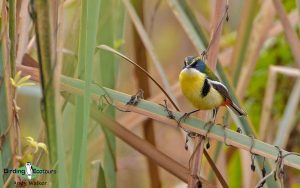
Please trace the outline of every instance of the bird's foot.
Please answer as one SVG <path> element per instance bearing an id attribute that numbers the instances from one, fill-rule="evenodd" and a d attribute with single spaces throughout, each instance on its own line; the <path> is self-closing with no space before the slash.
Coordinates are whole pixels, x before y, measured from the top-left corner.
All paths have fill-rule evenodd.
<path id="1" fill-rule="evenodd" d="M 178 121 L 180 122 L 183 121 L 184 121 L 192 114 L 188 113 L 184 113 L 179 119 Z"/>

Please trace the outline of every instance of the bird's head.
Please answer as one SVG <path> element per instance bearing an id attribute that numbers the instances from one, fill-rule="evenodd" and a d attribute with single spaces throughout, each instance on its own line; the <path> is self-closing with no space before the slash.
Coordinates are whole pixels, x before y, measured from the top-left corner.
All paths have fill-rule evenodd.
<path id="1" fill-rule="evenodd" d="M 196 57 L 194 56 L 188 56 L 186 57 L 185 57 L 184 61 L 184 65 L 183 69 L 197 69 L 195 70 L 202 72 L 202 74 L 205 70 L 205 66 L 206 66 L 204 62 L 201 57 L 197 56 Z"/>

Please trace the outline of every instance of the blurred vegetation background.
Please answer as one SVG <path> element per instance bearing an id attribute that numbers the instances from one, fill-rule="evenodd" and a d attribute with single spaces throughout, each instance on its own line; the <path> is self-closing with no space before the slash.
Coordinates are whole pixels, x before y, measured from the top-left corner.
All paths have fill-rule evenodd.
<path id="1" fill-rule="evenodd" d="M 175 0 L 93 0 L 89 1 L 71 0 L 54 0 L 48 2 L 52 38 L 50 42 L 53 48 L 56 76 L 62 75 L 85 80 L 84 97 L 65 91 L 56 85 L 52 88 L 61 94 L 57 99 L 59 124 L 55 125 L 58 129 L 56 145 L 64 146 L 57 149 L 61 161 L 57 165 L 63 165 L 65 172 L 65 187 L 187 187 L 185 183 L 153 162 L 119 139 L 93 118 L 90 118 L 90 104 L 104 109 L 106 115 L 113 118 L 127 129 L 150 142 L 158 149 L 184 166 L 188 166 L 190 154 L 184 147 L 185 140 L 178 128 L 167 126 L 132 113 L 121 112 L 108 105 L 102 105 L 100 98 L 97 102 L 90 100 L 91 92 L 89 84 L 94 83 L 132 95 L 143 88 L 145 98 L 161 104 L 166 97 L 161 97 L 161 91 L 135 67 L 110 52 L 101 50 L 95 47 L 102 44 L 110 46 L 124 54 L 146 69 L 168 92 L 167 85 L 184 113 L 193 109 L 183 97 L 178 86 L 178 76 L 183 66 L 183 58 L 189 55 L 200 55 L 200 51 L 190 33 L 191 28 L 185 25 L 181 9 L 193 15 L 201 29 L 203 41 L 207 41 L 212 35 L 213 23 L 217 21 L 215 17 L 219 1 Z M 300 87 L 300 63 L 296 56 L 299 52 L 292 49 L 300 49 L 299 36 L 300 1 L 296 0 L 273 1 L 269 0 L 262 1 L 252 0 L 247 1 L 229 0 L 229 20 L 224 22 L 220 37 L 217 58 L 237 96 L 248 115 L 249 121 L 259 139 L 270 144 L 279 146 L 288 151 L 300 152 L 300 113 L 299 109 Z M 48 134 L 41 114 L 41 101 L 43 93 L 39 81 L 39 77 L 34 77 L 37 67 L 42 67 L 39 61 L 36 32 L 42 32 L 35 28 L 37 23 L 27 10 L 35 11 L 39 16 L 39 9 L 35 10 L 34 0 L 0 0 L 2 7 L 1 67 L 0 120 L 1 136 L 5 133 L 11 117 L 3 112 L 12 110 L 3 106 L 13 105 L 7 102 L 4 93 L 14 96 L 18 109 L 20 135 L 15 136 L 21 141 L 19 145 L 12 141 L 11 152 L 8 145 L 3 145 L 1 152 L 2 167 L 16 165 L 15 159 L 24 160 L 29 154 L 22 153 L 13 146 L 21 146 L 24 152 L 30 145 L 25 138 L 31 137 L 38 142 L 45 143 L 51 149 L 46 138 Z M 210 154 L 230 187 L 254 187 L 259 180 L 259 176 L 250 170 L 250 153 L 211 140 Z M 37 85 L 17 87 L 8 92 L 2 83 L 3 78 L 9 74 L 12 79 L 18 70 L 22 70 L 22 76 L 32 75 L 31 80 Z M 54 168 L 53 163 L 49 162 L 48 155 L 41 149 L 38 153 L 30 152 L 31 160 L 43 169 Z M 285 187 L 300 187 L 300 171 L 286 166 Z M 215 186 L 221 186 L 204 159 L 200 174 Z M 218 116 L 217 123 L 223 123 L 223 117 L 226 113 L 226 109 L 222 109 Z M 287 22 L 282 21 L 276 1 L 283 9 L 282 14 L 287 17 Z M 236 124 L 230 119 L 228 128 L 236 130 Z M 17 69 L 6 67 L 12 59 Z M 5 49 L 15 50 L 11 56 Z M 11 133 L 13 138 L 2 137 L 7 140 L 13 140 L 15 133 Z M 4 175 L 3 186 L 9 178 Z M 288 29 L 283 23 L 291 25 L 292 30 Z M 10 128 L 12 132 L 18 130 Z M 223 5 L 220 9 L 224 11 Z"/>

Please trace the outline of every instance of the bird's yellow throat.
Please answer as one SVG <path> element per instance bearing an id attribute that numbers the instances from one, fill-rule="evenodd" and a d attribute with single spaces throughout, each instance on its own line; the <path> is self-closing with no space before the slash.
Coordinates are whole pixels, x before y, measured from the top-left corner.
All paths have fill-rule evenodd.
<path id="1" fill-rule="evenodd" d="M 217 91 L 212 87 L 210 87 L 210 89 L 207 95 L 202 97 L 201 93 L 202 89 L 203 88 L 206 76 L 202 73 L 195 69 L 191 68 L 184 68 L 181 72 L 179 76 L 179 80 L 181 88 L 183 94 L 193 105 L 195 107 L 198 109 L 206 110 L 215 108 L 220 106 L 224 101 L 224 97 L 220 95 L 218 91 Z"/>

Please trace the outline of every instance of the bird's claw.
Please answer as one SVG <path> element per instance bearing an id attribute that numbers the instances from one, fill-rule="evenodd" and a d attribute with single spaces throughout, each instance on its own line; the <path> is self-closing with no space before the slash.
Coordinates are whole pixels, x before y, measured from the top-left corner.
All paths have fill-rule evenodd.
<path id="1" fill-rule="evenodd" d="M 183 113 L 185 114 L 178 119 L 181 121 L 183 120 L 184 122 L 190 115 L 190 113 Z"/>
<path id="2" fill-rule="evenodd" d="M 180 127 L 181 126 L 181 122 L 184 121 L 188 118 L 190 118 L 188 117 L 192 114 L 190 113 L 185 113 L 178 119 L 177 123 L 177 126 Z"/>

